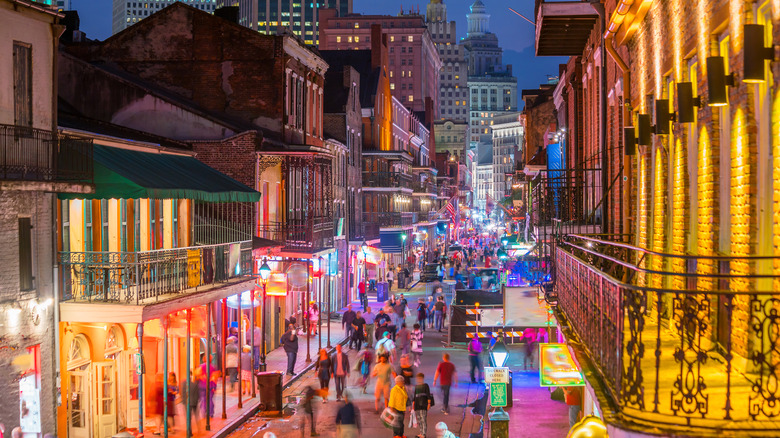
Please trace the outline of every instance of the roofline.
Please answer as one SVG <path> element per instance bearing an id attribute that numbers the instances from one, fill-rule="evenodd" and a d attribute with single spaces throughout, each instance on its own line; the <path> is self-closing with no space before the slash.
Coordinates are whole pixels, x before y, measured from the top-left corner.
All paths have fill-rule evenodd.
<path id="1" fill-rule="evenodd" d="M 196 157 L 196 152 L 183 149 L 176 149 L 163 146 L 159 144 L 144 141 L 118 137 L 96 133 L 89 131 L 59 126 L 58 129 L 61 133 L 83 138 L 91 138 L 99 141 L 103 145 L 111 147 L 148 153 L 153 153 Z"/>
<path id="2" fill-rule="evenodd" d="M 13 4 L 19 5 L 35 10 L 44 14 L 59 18 L 64 18 L 65 15 L 57 10 L 46 6 L 42 4 L 28 0 L 6 0 Z"/>

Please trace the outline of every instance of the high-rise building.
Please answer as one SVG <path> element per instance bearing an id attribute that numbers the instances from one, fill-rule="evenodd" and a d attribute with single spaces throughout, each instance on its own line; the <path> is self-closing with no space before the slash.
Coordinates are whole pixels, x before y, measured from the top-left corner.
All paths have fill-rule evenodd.
<path id="1" fill-rule="evenodd" d="M 431 111 L 434 119 L 439 118 L 439 74 L 442 64 L 424 19 L 419 13 L 411 12 L 402 13 L 397 16 L 350 14 L 346 16 L 337 16 L 337 11 L 330 9 L 320 10 L 320 50 L 358 50 L 371 48 L 371 25 L 379 25 L 383 34 L 387 38 L 389 62 L 388 70 L 392 95 L 405 106 L 415 112 Z M 430 100 L 430 106 L 426 109 L 426 99 Z"/>
<path id="2" fill-rule="evenodd" d="M 239 24 L 266 34 L 276 34 L 285 29 L 292 32 L 308 44 L 319 45 L 319 11 L 326 8 L 335 9 L 340 17 L 352 13 L 353 7 L 353 0 L 318 0 L 312 1 L 290 0 L 217 0 L 217 6 L 239 6 Z"/>
<path id="3" fill-rule="evenodd" d="M 516 157 L 521 156 L 523 142 L 525 117 L 522 113 L 517 112 L 494 117 L 491 126 L 493 153 L 493 176 L 492 195 L 493 199 L 501 200 L 511 195 L 512 185 L 512 179 L 516 169 Z"/>
<path id="4" fill-rule="evenodd" d="M 137 1 L 113 0 L 112 34 L 115 34 L 168 6 L 178 1 L 206 12 L 213 13 L 216 8 L 216 0 L 155 0 Z M 61 0 L 69 3 L 71 0 Z M 66 10 L 69 8 L 62 8 Z"/>
<path id="5" fill-rule="evenodd" d="M 467 36 L 461 42 L 464 55 L 468 64 L 469 75 L 474 76 L 480 76 L 493 71 L 500 70 L 502 66 L 502 50 L 499 46 L 497 36 L 489 31 L 489 24 L 490 16 L 481 0 L 476 0 L 470 7 L 470 12 L 467 16 Z"/>
<path id="6" fill-rule="evenodd" d="M 70 10 L 71 8 L 71 0 L 56 0 L 56 6 L 58 10 Z"/>
<path id="7" fill-rule="evenodd" d="M 449 119 L 457 123 L 467 122 L 469 116 L 467 103 L 469 98 L 467 81 L 468 77 L 468 68 L 464 57 L 463 48 L 457 44 L 455 21 L 447 21 L 447 8 L 442 0 L 431 0 L 426 9 L 426 23 L 442 62 L 442 68 L 440 74 L 440 116 L 442 120 Z"/>

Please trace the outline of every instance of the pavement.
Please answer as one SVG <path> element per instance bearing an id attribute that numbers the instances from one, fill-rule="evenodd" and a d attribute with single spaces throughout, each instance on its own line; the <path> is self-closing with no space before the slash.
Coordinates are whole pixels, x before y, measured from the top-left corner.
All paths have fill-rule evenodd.
<path id="1" fill-rule="evenodd" d="M 423 372 L 427 383 L 432 387 L 436 404 L 428 414 L 428 437 L 436 436 L 434 426 L 442 420 L 457 437 L 488 437 L 490 432 L 488 421 L 482 428 L 482 416 L 473 413 L 470 404 L 483 395 L 485 388 L 484 383 L 470 383 L 468 355 L 465 344 L 446 347 L 447 331 L 438 332 L 428 329 L 425 333 L 421 366 L 414 373 Z M 539 386 L 538 370 L 523 370 L 523 359 L 522 346 L 509 346 L 510 352 L 509 365 L 513 372 L 513 407 L 505 409 L 510 414 L 509 436 L 513 438 L 531 437 L 536 438 L 565 437 L 568 431 L 568 409 L 564 403 L 551 400 L 549 390 Z M 267 432 L 272 432 L 279 438 L 308 438 L 310 434 L 308 424 L 302 429 L 303 411 L 297 404 L 304 389 L 308 386 L 320 388 L 313 371 L 309 370 L 295 380 L 288 383 L 283 393 L 286 406 L 281 417 L 266 416 L 262 412 L 252 416 L 236 426 L 228 436 L 232 438 L 248 438 L 261 437 Z M 383 437 L 392 437 L 392 431 L 384 427 L 374 410 L 373 379 L 369 384 L 368 394 L 363 394 L 356 385 L 357 373 L 353 373 L 348 382 L 348 388 L 361 415 L 361 436 L 376 438 Z M 450 414 L 441 413 L 442 397 L 440 390 L 432 386 L 434 372 L 444 352 L 448 352 L 457 369 L 457 385 L 452 388 L 450 400 Z M 315 415 L 317 431 L 322 437 L 336 437 L 335 415 L 342 402 L 335 402 L 335 382 L 331 381 L 329 403 L 315 402 Z M 414 311 L 418 299 L 426 294 L 426 283 L 417 283 L 408 292 L 403 291 Z M 420 434 L 420 430 L 407 427 L 405 433 L 410 437 Z M 353 364 L 357 353 L 344 348 Z M 407 318 L 407 326 L 411 327 L 417 318 L 413 315 Z M 341 336 L 340 323 L 336 323 L 338 332 Z M 409 416 L 408 411 L 405 420 L 408 427 Z M 371 307 L 380 307 L 375 302 Z"/>

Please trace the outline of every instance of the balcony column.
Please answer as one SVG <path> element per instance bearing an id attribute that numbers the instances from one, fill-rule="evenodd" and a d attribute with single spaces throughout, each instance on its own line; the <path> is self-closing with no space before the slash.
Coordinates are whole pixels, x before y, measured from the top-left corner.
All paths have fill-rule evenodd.
<path id="1" fill-rule="evenodd" d="M 138 418 L 139 425 L 138 427 L 139 433 L 143 433 L 144 418 L 143 403 L 143 375 L 141 374 L 138 380 L 138 395 L 139 393 L 138 402 L 139 411 Z M 143 364 L 144 359 L 143 352 L 143 323 L 138 323 L 137 328 L 138 350 L 141 363 L 137 364 L 142 373 L 145 372 Z"/>
<path id="2" fill-rule="evenodd" d="M 191 409 L 189 401 L 190 399 L 190 391 L 192 386 L 191 365 L 191 313 L 192 309 L 186 309 L 186 367 L 185 374 L 186 378 L 185 389 L 185 394 L 186 426 L 186 438 L 192 438 Z"/>
<path id="3" fill-rule="evenodd" d="M 221 304 L 221 326 L 222 330 L 221 335 L 221 344 L 222 348 L 221 353 L 221 360 L 223 373 L 222 374 L 222 418 L 223 420 L 227 418 L 226 413 L 226 371 L 225 367 L 226 361 L 226 352 L 227 324 L 227 299 L 223 298 Z"/>
<path id="4" fill-rule="evenodd" d="M 238 296 L 237 304 L 238 308 L 238 349 L 239 353 L 238 368 L 238 380 L 239 384 L 238 393 L 238 403 L 237 405 L 239 409 L 243 409 L 243 399 L 242 395 L 243 389 L 243 382 L 241 378 L 242 370 L 241 358 L 243 354 L 243 348 L 245 340 L 243 335 L 242 325 L 243 321 L 242 308 L 242 297 L 243 293 L 239 291 Z"/>
<path id="5" fill-rule="evenodd" d="M 306 342 L 307 340 L 306 352 L 307 356 L 306 357 L 305 363 L 311 363 L 312 361 L 310 353 L 310 339 L 311 335 L 310 324 L 310 313 L 307 306 L 309 305 L 310 297 L 311 279 L 309 273 L 311 260 L 307 260 L 306 266 L 307 268 L 307 286 L 305 298 L 304 308 L 302 309 L 305 313 L 306 333 L 307 333 Z"/>
<path id="6" fill-rule="evenodd" d="M 163 419 L 164 423 L 163 430 L 163 437 L 168 438 L 168 423 L 167 419 L 169 414 L 167 400 L 169 391 L 168 380 L 168 338 L 169 318 L 167 314 L 162 318 L 163 336 L 163 383 L 164 405 Z"/>
<path id="7" fill-rule="evenodd" d="M 212 390 L 210 386 L 211 380 L 211 305 L 210 303 L 206 305 L 207 314 L 206 337 L 206 363 L 205 361 L 206 369 L 206 392 L 205 409 L 206 422 L 205 431 L 211 431 L 210 418 L 210 414 L 212 407 L 210 394 Z"/>

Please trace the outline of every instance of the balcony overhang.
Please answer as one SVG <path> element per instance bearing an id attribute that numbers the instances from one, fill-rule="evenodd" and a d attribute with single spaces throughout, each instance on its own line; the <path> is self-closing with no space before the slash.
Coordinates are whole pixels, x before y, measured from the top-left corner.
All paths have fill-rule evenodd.
<path id="1" fill-rule="evenodd" d="M 597 22 L 599 15 L 590 2 L 569 1 L 567 2 L 541 2 L 539 6 L 536 21 L 536 56 L 576 56 L 582 53 L 593 28 Z"/>
<path id="2" fill-rule="evenodd" d="M 364 150 L 362 153 L 363 156 L 368 156 L 384 158 L 390 161 L 397 160 L 401 160 L 411 162 L 413 161 L 413 157 L 409 153 L 402 151 L 394 151 L 372 150 Z"/>

